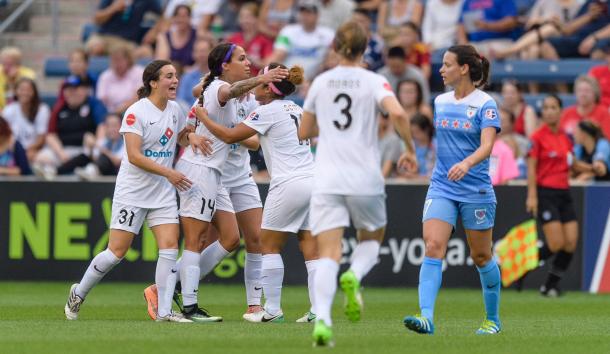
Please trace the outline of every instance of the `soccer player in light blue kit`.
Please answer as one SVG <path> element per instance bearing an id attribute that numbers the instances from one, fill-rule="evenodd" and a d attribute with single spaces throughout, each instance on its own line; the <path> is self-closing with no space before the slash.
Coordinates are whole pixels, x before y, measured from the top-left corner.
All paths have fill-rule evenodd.
<path id="1" fill-rule="evenodd" d="M 449 239 L 456 225 L 457 217 L 461 216 L 473 260 L 479 272 L 486 312 L 486 318 L 476 334 L 495 334 L 500 332 L 499 307 L 501 279 L 498 265 L 492 257 L 492 229 L 494 225 L 496 199 L 489 175 L 489 158 L 496 135 L 500 130 L 500 121 L 495 100 L 478 88 L 486 85 L 489 75 L 489 61 L 468 44 L 450 47 L 445 53 L 440 73 L 445 85 L 451 86 L 454 90 L 438 96 L 435 100 L 434 122 L 437 134 L 436 154 L 437 158 L 423 210 L 423 235 L 426 247 L 424 262 L 420 269 L 418 290 L 421 314 L 405 317 L 404 324 L 408 329 L 424 334 L 434 334 L 433 320 L 435 300 L 441 285 L 442 275 L 442 260 L 445 256 Z"/>

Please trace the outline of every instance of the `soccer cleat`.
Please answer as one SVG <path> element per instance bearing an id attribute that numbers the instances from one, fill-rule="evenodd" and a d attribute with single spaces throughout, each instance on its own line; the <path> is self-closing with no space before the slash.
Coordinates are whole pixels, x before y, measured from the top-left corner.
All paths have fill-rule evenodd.
<path id="1" fill-rule="evenodd" d="M 551 298 L 555 298 L 559 297 L 563 295 L 562 291 L 557 287 L 549 287 L 548 289 L 546 285 L 542 285 L 540 288 L 540 294 L 543 296 Z"/>
<path id="2" fill-rule="evenodd" d="M 162 317 L 157 315 L 155 317 L 155 321 L 158 322 L 169 322 L 188 323 L 192 323 L 193 321 L 184 317 L 182 314 L 172 311 L 167 315 Z"/>
<path id="3" fill-rule="evenodd" d="M 300 318 L 295 321 L 298 323 L 310 323 L 315 321 L 317 317 L 316 314 L 313 313 L 309 311 L 306 313 Z"/>
<path id="4" fill-rule="evenodd" d="M 498 334 L 501 330 L 501 325 L 491 320 L 485 319 L 479 329 L 476 332 L 477 335 L 487 335 Z"/>
<path id="5" fill-rule="evenodd" d="M 317 320 L 315 323 L 313 333 L 312 335 L 313 339 L 313 347 L 334 347 L 334 343 L 333 334 L 331 327 L 326 325 L 323 320 Z"/>
<path id="6" fill-rule="evenodd" d="M 413 316 L 408 316 L 404 318 L 403 323 L 408 329 L 420 334 L 430 334 L 430 335 L 434 333 L 434 326 L 431 320 L 418 314 Z"/>
<path id="7" fill-rule="evenodd" d="M 78 284 L 77 282 L 71 286 L 68 299 L 66 304 L 64 310 L 65 315 L 68 320 L 77 320 L 80 307 L 84 301 L 84 299 L 77 295 L 75 291 Z"/>
<path id="8" fill-rule="evenodd" d="M 275 323 L 284 323 L 284 317 L 283 312 L 280 311 L 278 314 L 274 315 L 269 314 L 265 309 L 261 310 L 261 311 L 253 313 L 248 313 L 243 315 L 243 319 L 249 322 L 258 323 L 272 322 Z"/>
<path id="9" fill-rule="evenodd" d="M 212 316 L 206 309 L 198 307 L 196 303 L 195 305 L 186 307 L 184 312 L 182 312 L 183 316 L 188 319 L 194 322 L 204 323 L 209 322 L 222 322 L 223 318 L 219 316 Z"/>
<path id="10" fill-rule="evenodd" d="M 145 300 L 147 304 L 147 312 L 152 321 L 156 320 L 158 304 L 158 294 L 156 285 L 153 284 L 144 289 L 143 295 Z"/>
<path id="11" fill-rule="evenodd" d="M 258 305 L 248 305 L 247 311 L 244 314 L 244 315 L 247 314 L 255 313 L 263 310 L 262 306 Z"/>
<path id="12" fill-rule="evenodd" d="M 345 313 L 347 317 L 351 322 L 355 322 L 359 321 L 361 317 L 362 305 L 362 298 L 360 292 L 360 284 L 353 271 L 349 270 L 341 275 L 339 280 L 341 289 L 342 289 L 345 295 Z"/>

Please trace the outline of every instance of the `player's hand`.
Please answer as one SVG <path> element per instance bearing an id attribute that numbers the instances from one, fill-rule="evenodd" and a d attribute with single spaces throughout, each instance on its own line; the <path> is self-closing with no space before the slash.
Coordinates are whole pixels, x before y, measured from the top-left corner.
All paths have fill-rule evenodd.
<path id="1" fill-rule="evenodd" d="M 175 170 L 170 170 L 170 171 L 166 177 L 171 184 L 175 186 L 178 190 L 182 191 L 186 191 L 190 189 L 192 185 L 192 181 L 191 181 L 185 176 L 181 173 Z"/>
<path id="2" fill-rule="evenodd" d="M 538 214 L 538 199 L 535 197 L 528 197 L 526 200 L 526 212 L 531 213 L 535 218 Z"/>
<path id="3" fill-rule="evenodd" d="M 269 70 L 266 74 L 259 76 L 259 83 L 263 84 L 267 84 L 271 82 L 279 82 L 288 77 L 289 75 L 289 70 L 284 68 L 276 67 L 276 68 Z"/>
<path id="4" fill-rule="evenodd" d="M 600 161 L 594 161 L 592 165 L 592 169 L 596 176 L 604 176 L 607 172 L 607 168 L 604 162 Z"/>
<path id="5" fill-rule="evenodd" d="M 464 160 L 452 166 L 448 173 L 448 179 L 451 181 L 458 181 L 462 179 L 468 172 L 471 167 L 469 163 Z"/>
<path id="6" fill-rule="evenodd" d="M 204 136 L 202 136 L 189 132 L 190 136 L 188 140 L 191 147 L 194 153 L 197 153 L 198 149 L 204 156 L 210 156 L 213 152 L 212 144 L 212 140 Z"/>
<path id="7" fill-rule="evenodd" d="M 408 172 L 409 173 L 414 173 L 418 171 L 418 164 L 417 159 L 414 153 L 410 152 L 404 152 L 400 157 L 397 163 L 397 166 L 399 170 L 404 170 Z"/>
<path id="8" fill-rule="evenodd" d="M 209 118 L 207 110 L 203 107 L 197 105 L 195 108 L 195 115 L 198 120 L 203 123 L 206 119 L 210 119 Z"/>
<path id="9" fill-rule="evenodd" d="M 487 30 L 488 28 L 488 23 L 482 20 L 476 20 L 475 19 L 474 24 L 478 29 L 484 30 Z"/>

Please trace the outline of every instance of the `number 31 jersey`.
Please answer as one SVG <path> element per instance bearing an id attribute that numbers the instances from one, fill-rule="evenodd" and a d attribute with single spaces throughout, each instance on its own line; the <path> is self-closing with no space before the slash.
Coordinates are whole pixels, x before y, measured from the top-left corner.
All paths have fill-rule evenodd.
<path id="1" fill-rule="evenodd" d="M 378 144 L 378 126 L 377 117 L 381 102 L 385 97 L 394 96 L 391 86 L 383 76 L 359 67 L 338 66 L 318 76 L 313 82 L 304 103 L 304 111 L 315 114 L 319 130 L 319 136 L 315 159 L 314 194 L 367 195 L 379 195 L 385 193 Z"/>

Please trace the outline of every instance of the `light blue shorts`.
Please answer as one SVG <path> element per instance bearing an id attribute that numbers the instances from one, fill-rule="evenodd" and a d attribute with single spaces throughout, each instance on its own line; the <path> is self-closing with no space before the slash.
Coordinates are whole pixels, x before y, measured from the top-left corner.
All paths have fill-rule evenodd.
<path id="1" fill-rule="evenodd" d="M 451 224 L 455 229 L 458 215 L 460 215 L 465 229 L 476 230 L 485 230 L 493 227 L 495 218 L 496 203 L 472 203 L 460 202 L 443 198 L 431 198 L 426 200 L 424 206 L 422 222 L 431 219 L 438 219 Z"/>

